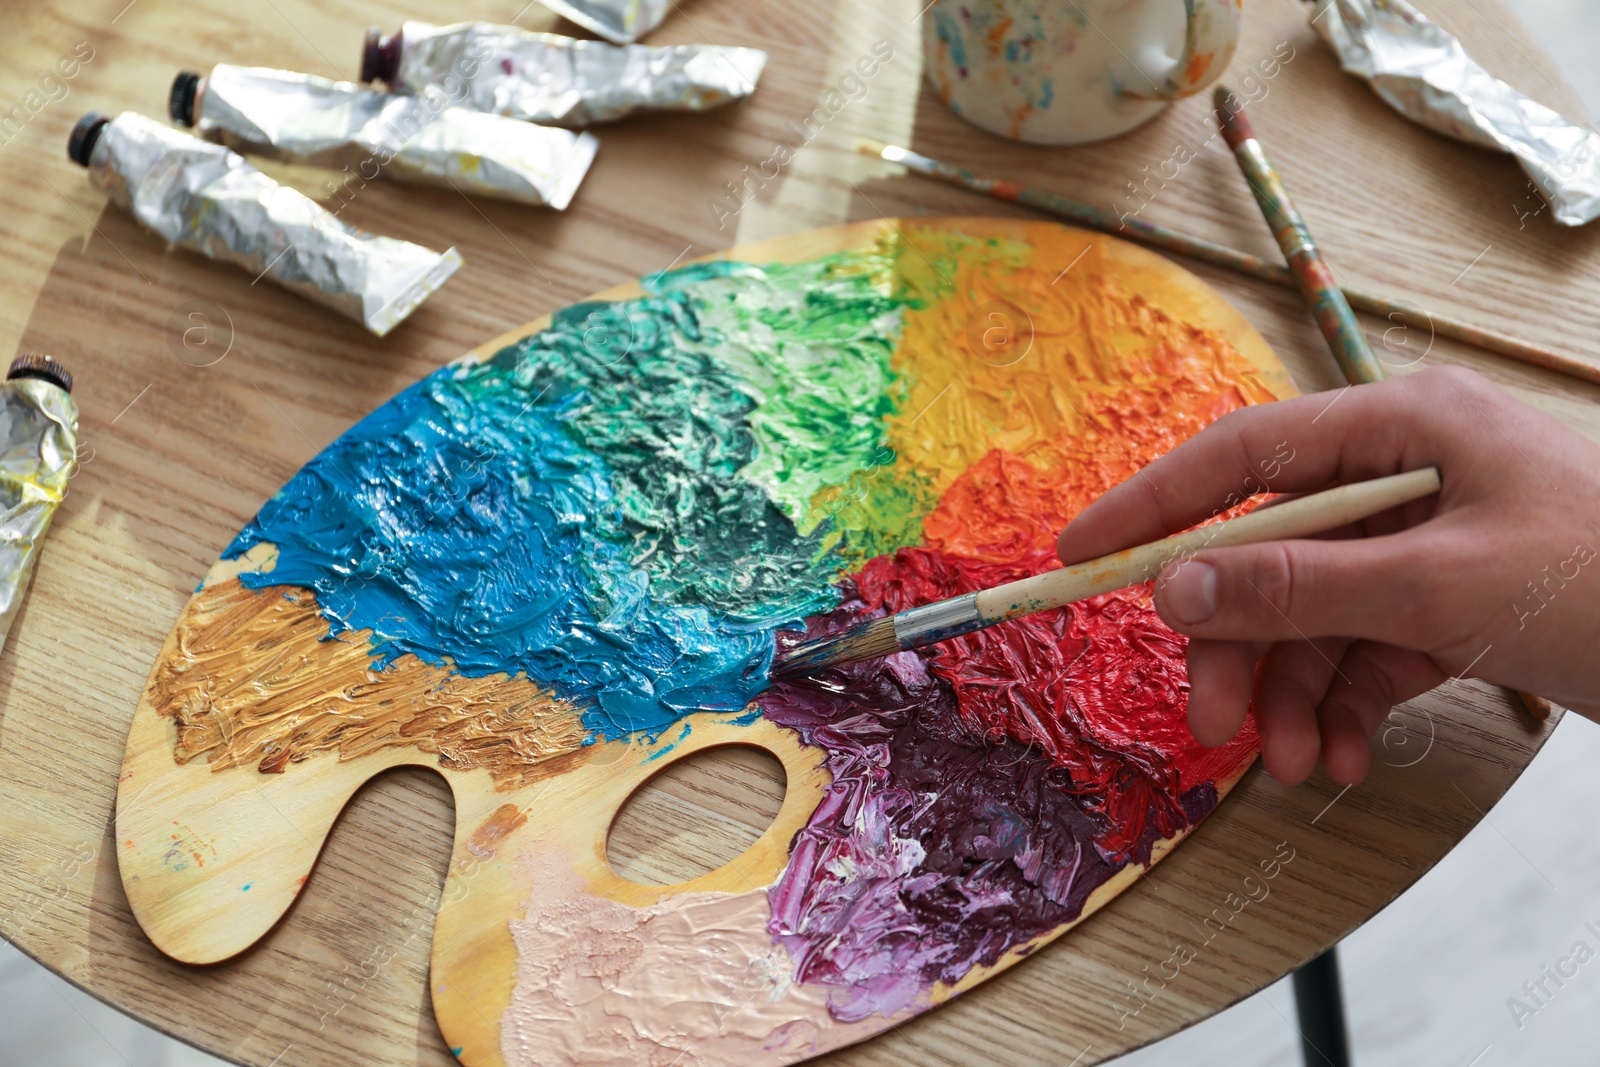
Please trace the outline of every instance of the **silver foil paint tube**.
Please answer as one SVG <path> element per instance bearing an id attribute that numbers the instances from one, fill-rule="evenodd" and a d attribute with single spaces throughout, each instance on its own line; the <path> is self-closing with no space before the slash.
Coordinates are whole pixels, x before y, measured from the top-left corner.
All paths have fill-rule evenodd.
<path id="1" fill-rule="evenodd" d="M 1317 0 L 1311 23 L 1337 56 L 1344 70 L 1366 81 L 1387 104 L 1416 123 L 1467 143 L 1514 155 L 1550 207 L 1557 223 L 1579 226 L 1600 216 L 1600 135 L 1533 100 L 1488 73 L 1464 49 L 1458 40 L 1403 0 Z"/>
<path id="2" fill-rule="evenodd" d="M 25 354 L 14 360 L 0 389 L 0 651 L 4 644 L 28 588 L 43 541 L 53 517 L 66 492 L 76 466 L 78 409 L 70 394 L 73 376 L 48 356 Z"/>
<path id="3" fill-rule="evenodd" d="M 671 0 L 541 0 L 543 6 L 555 13 L 616 44 L 630 44 L 660 25 L 671 6 Z"/>
<path id="4" fill-rule="evenodd" d="M 442 27 L 407 21 L 399 32 L 388 36 L 369 30 L 362 70 L 363 82 L 381 81 L 397 92 L 416 94 L 432 89 L 475 110 L 551 125 L 582 126 L 618 119 L 638 109 L 703 111 L 753 94 L 768 55 L 757 49 L 703 45 L 655 47 L 634 44 L 619 46 L 483 23 L 461 23 Z"/>
<path id="5" fill-rule="evenodd" d="M 274 69 L 218 65 L 204 79 L 191 71 L 178 74 L 169 100 L 172 117 L 211 141 L 242 151 L 288 161 L 343 169 L 363 181 L 380 176 L 453 188 L 461 192 L 565 209 L 593 161 L 598 142 L 591 134 L 541 126 L 451 105 L 439 90 L 408 96 L 378 92 L 351 83 Z"/>
<path id="6" fill-rule="evenodd" d="M 91 182 L 114 203 L 174 245 L 195 250 L 215 260 L 228 262 L 359 321 L 375 334 L 382 336 L 403 320 L 462 265 L 454 248 L 440 253 L 406 241 L 361 232 L 342 223 L 308 197 L 269 178 L 235 152 L 129 111 L 113 118 L 91 113 L 80 119 L 69 142 L 69 156 L 88 169 Z"/>

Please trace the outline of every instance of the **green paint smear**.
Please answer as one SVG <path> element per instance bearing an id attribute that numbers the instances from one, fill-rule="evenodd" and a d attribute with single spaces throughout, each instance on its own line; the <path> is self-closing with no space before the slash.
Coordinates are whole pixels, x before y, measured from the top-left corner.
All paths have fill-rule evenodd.
<path id="1" fill-rule="evenodd" d="M 691 267 L 670 276 L 670 288 L 692 287 L 701 331 L 698 348 L 733 373 L 755 405 L 747 420 L 758 450 L 740 474 L 761 487 L 804 535 L 810 535 L 831 516 L 814 502 L 822 489 L 838 485 L 894 456 L 883 447 L 883 420 L 898 409 L 904 389 L 891 365 L 900 325 L 900 305 L 889 297 L 891 258 L 876 250 L 864 253 L 842 253 L 795 265 L 708 264 Z"/>
<path id="2" fill-rule="evenodd" d="M 954 231 L 911 226 L 906 228 L 905 241 L 895 241 L 891 296 L 897 303 L 914 308 L 929 307 L 954 295 L 964 273 L 990 276 L 1002 273 L 1015 273 L 1028 267 L 1033 253 L 1032 246 L 1024 242 L 995 237 L 974 237 Z"/>
<path id="3" fill-rule="evenodd" d="M 922 518 L 938 503 L 927 482 L 885 444 L 884 421 L 902 408 L 909 384 L 894 364 L 905 300 L 891 295 L 903 249 L 886 243 L 868 250 L 839 253 L 795 265 L 716 263 L 693 266 L 651 281 L 654 293 L 690 290 L 700 329 L 696 345 L 719 365 L 732 369 L 755 407 L 746 420 L 758 449 L 740 475 L 758 485 L 816 549 L 820 571 L 836 578 L 874 557 L 922 541 Z"/>
<path id="4" fill-rule="evenodd" d="M 756 485 L 738 476 L 756 455 L 756 442 L 745 421 L 756 406 L 730 371 L 702 351 L 701 332 L 690 293 L 682 290 L 630 301 L 577 304 L 556 314 L 549 328 L 498 354 L 494 361 L 525 381 L 530 394 L 543 390 L 540 404 L 562 403 L 563 426 L 580 447 L 601 457 L 609 471 L 622 527 L 605 535 L 633 546 L 630 556 L 635 580 L 646 577 L 652 598 L 660 603 L 707 607 L 759 628 L 831 608 L 835 597 L 826 582 L 818 582 L 819 538 L 798 535 L 795 526 Z M 611 576 L 595 575 L 595 596 L 614 604 L 630 602 L 637 590 L 606 588 Z"/>
<path id="5" fill-rule="evenodd" d="M 885 447 L 880 452 L 885 458 L 881 466 L 855 473 L 842 485 L 828 487 L 819 494 L 817 507 L 830 513 L 831 521 L 824 528 L 823 548 L 836 552 L 852 570 L 874 557 L 890 554 L 900 548 L 923 543 L 923 518 L 936 507 L 938 499 L 929 481 L 909 465 L 895 461 L 893 451 Z"/>

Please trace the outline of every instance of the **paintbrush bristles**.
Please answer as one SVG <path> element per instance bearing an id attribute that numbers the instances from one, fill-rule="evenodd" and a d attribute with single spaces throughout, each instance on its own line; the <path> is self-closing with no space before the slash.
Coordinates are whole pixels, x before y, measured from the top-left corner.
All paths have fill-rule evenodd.
<path id="1" fill-rule="evenodd" d="M 890 616 L 859 624 L 837 634 L 796 645 L 777 655 L 768 676 L 774 680 L 811 674 L 829 667 L 885 656 L 901 650 L 895 630 L 894 618 Z"/>

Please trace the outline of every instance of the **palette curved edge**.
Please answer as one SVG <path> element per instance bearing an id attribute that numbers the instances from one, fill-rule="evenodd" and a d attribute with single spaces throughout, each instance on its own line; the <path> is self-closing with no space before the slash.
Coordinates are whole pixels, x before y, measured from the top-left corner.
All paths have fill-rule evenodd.
<path id="1" fill-rule="evenodd" d="M 322 755 L 318 772 L 276 776 L 245 767 L 215 775 L 202 765 L 179 771 L 172 758 L 175 724 L 152 705 L 150 691 L 157 669 L 172 653 L 177 630 L 170 634 L 143 693 L 131 728 L 117 798 L 118 865 L 136 918 L 158 948 L 183 962 L 210 963 L 238 954 L 267 934 L 303 888 L 334 821 L 360 785 L 393 766 L 439 766 L 420 751 L 394 748 L 346 762 Z M 1280 398 L 1295 394 L 1287 374 L 1258 332 L 1199 278 L 1155 254 L 1108 236 L 1052 225 L 1102 247 L 1132 271 L 1158 281 L 1166 303 L 1183 296 L 1190 306 L 1176 309 L 1190 320 L 1223 333 L 1250 363 L 1269 392 Z M 894 220 L 870 220 L 735 248 L 703 260 L 781 261 L 827 254 L 898 230 Z M 150 817 L 179 792 L 193 805 L 201 773 L 216 795 L 199 786 L 202 807 L 226 827 L 251 826 L 250 835 L 272 841 L 270 865 L 222 858 L 207 835 L 186 824 Z M 1091 894 L 1076 920 L 1013 948 L 991 966 L 976 968 L 954 986 L 936 986 L 930 1004 L 938 1004 L 1011 967 L 1101 910 L 1149 868 L 1130 864 Z M 484 776 L 482 771 L 445 773 L 457 795 L 458 819 L 452 862 L 472 862 L 469 827 L 493 818 L 491 807 L 462 800 L 471 793 L 492 800 L 493 790 L 456 788 L 459 775 Z M 164 870 L 193 859 L 196 872 L 212 865 L 200 888 L 175 892 L 149 879 L 156 848 Z M 1038 223 L 982 218 L 925 218 L 915 222 L 998 235 L 1014 234 Z M 543 316 L 473 349 L 458 362 L 479 361 L 549 326 L 552 316 Z M 1193 832 L 1193 827 L 1153 844 L 1151 867 Z M 594 295 L 593 300 L 627 299 L 643 292 L 636 280 Z M 434 987 L 435 1009 L 441 1020 L 462 1015 L 448 1004 L 453 991 Z M 481 1042 L 474 1064 L 500 1063 L 498 1024 L 492 1045 Z M 1254 761 L 1253 756 L 1217 785 L 1219 804 Z M 851 1030 L 852 1036 L 829 1047 L 860 1041 L 910 1015 L 914 1010 L 876 1027 Z M 211 580 L 226 580 L 239 569 L 223 563 Z M 234 774 L 253 776 L 249 792 L 238 791 Z M 194 923 L 196 911 L 216 916 L 217 923 Z M 679 892 L 709 888 L 709 884 L 666 887 Z M 641 904 L 662 893 L 634 893 Z M 606 867 L 601 836 L 600 867 Z"/>

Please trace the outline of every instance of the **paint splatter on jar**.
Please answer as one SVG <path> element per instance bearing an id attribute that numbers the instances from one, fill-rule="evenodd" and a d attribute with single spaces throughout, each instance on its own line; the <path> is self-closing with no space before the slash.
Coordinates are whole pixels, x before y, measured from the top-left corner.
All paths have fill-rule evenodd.
<path id="1" fill-rule="evenodd" d="M 924 69 L 939 99 L 972 123 L 1005 137 L 1046 144 L 1070 144 L 1100 140 L 1128 132 L 1159 114 L 1170 101 L 1195 94 L 1219 79 L 1238 43 L 1241 0 L 1081 0 L 1065 4 L 1039 0 L 934 0 L 923 19 Z"/>

